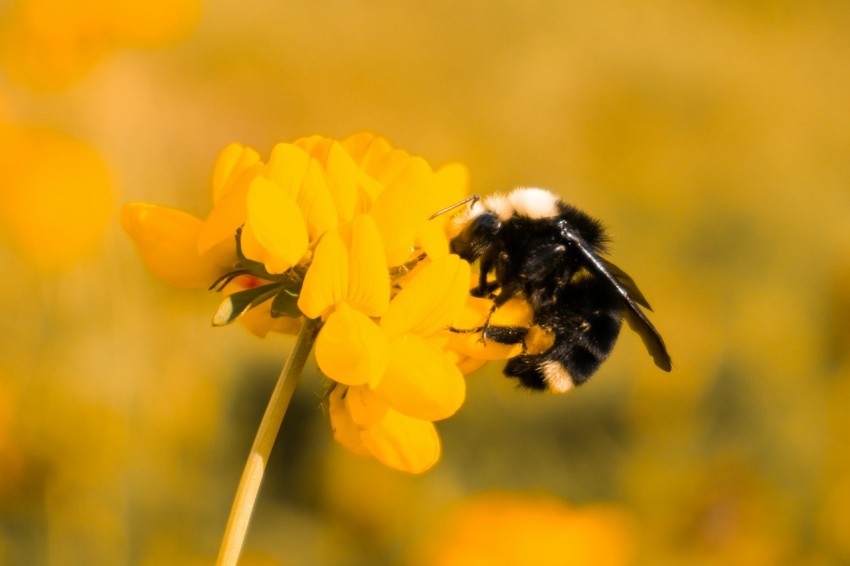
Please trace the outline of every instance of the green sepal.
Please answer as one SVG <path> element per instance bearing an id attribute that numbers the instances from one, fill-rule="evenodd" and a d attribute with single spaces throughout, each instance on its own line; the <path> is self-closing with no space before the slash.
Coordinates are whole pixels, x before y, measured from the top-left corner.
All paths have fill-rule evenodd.
<path id="1" fill-rule="evenodd" d="M 298 295 L 290 292 L 284 288 L 276 295 L 272 302 L 270 309 L 270 314 L 272 318 L 287 317 L 297 317 L 301 315 L 297 305 Z"/>
<path id="2" fill-rule="evenodd" d="M 248 289 L 231 294 L 221 303 L 214 316 L 212 322 L 213 326 L 223 326 L 232 322 L 248 310 L 268 300 L 277 294 L 281 287 L 280 283 L 274 283 Z"/>

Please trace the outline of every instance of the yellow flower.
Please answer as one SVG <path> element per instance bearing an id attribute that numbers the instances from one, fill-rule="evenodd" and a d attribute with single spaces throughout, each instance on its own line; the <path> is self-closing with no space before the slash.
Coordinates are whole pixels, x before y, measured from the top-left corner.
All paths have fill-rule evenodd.
<path id="1" fill-rule="evenodd" d="M 406 416 L 390 408 L 366 387 L 334 387 L 329 398 L 329 412 L 335 440 L 356 454 L 374 456 L 384 464 L 392 468 L 414 473 L 425 472 L 439 460 L 441 448 L 438 434 L 432 422 Z"/>
<path id="2" fill-rule="evenodd" d="M 467 301 L 471 275 L 468 263 L 449 253 L 444 218 L 431 219 L 432 214 L 466 197 L 467 176 L 464 167 L 453 163 L 435 172 L 425 160 L 397 149 L 373 134 L 358 134 L 340 142 L 316 136 L 276 145 L 265 163 L 255 150 L 234 143 L 221 151 L 212 175 L 213 209 L 204 221 L 179 211 L 137 202 L 125 206 L 121 219 L 147 266 L 172 284 L 187 287 L 211 286 L 230 294 L 213 317 L 217 326 L 241 319 L 259 336 L 271 330 L 296 331 L 301 316 L 322 322 L 314 346 L 319 369 L 334 382 L 329 400 L 332 425 L 337 440 L 357 453 L 370 454 L 390 467 L 411 472 L 425 471 L 439 459 L 440 443 L 433 422 L 454 414 L 464 402 L 465 381 L 457 365 L 458 356 L 449 347 L 452 326 Z"/>
<path id="3" fill-rule="evenodd" d="M 345 341 L 347 327 L 326 324 L 319 335 L 316 346 L 317 362 L 326 374 L 339 383 L 330 398 L 331 422 L 337 440 L 357 453 L 368 452 L 388 466 L 415 473 L 425 471 L 436 463 L 440 453 L 439 439 L 431 422 L 453 415 L 464 401 L 465 381 L 452 356 L 445 349 L 448 337 L 448 328 L 462 306 L 468 290 L 469 266 L 456 256 L 447 255 L 423 267 L 393 299 L 381 321 L 369 332 L 360 332 L 361 337 L 370 337 L 373 343 L 368 354 L 333 349 L 325 344 L 336 345 Z M 357 372 L 356 363 L 359 353 L 360 359 L 370 357 L 375 361 L 369 368 L 372 372 Z"/>
<path id="4" fill-rule="evenodd" d="M 463 305 L 468 292 L 469 266 L 456 256 L 446 255 L 417 269 L 391 301 L 389 271 L 377 225 L 371 215 L 363 214 L 348 223 L 326 233 L 317 247 L 298 302 L 301 311 L 311 318 L 325 317 L 325 323 L 316 340 L 316 360 L 322 372 L 342 386 L 352 386 L 347 393 L 341 388 L 332 399 L 331 419 L 338 439 L 356 452 L 363 452 L 363 447 L 388 466 L 415 472 L 423 471 L 435 463 L 439 455 L 439 441 L 430 422 L 451 416 L 463 402 L 465 385 L 462 375 L 444 348 L 449 336 L 448 329 Z M 377 409 L 382 418 L 375 420 L 350 419 L 336 404 L 353 396 Z M 392 440 L 392 431 L 403 434 L 408 441 Z M 409 454 L 399 454 L 399 446 L 409 448 Z M 351 434 L 347 432 L 353 425 L 358 430 Z"/>

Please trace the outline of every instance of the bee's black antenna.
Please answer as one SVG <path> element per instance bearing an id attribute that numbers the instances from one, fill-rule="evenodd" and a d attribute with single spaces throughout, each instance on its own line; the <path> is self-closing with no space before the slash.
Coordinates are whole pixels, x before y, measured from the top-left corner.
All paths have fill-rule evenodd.
<path id="1" fill-rule="evenodd" d="M 471 202 L 473 206 L 480 198 L 478 195 L 473 195 L 466 198 L 433 214 L 429 218 L 429 220 L 432 220 L 439 216 L 465 204 Z"/>

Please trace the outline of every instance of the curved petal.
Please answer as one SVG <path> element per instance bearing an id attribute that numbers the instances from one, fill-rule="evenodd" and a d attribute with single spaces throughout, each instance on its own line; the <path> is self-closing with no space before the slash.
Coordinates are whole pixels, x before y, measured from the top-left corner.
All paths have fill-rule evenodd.
<path id="1" fill-rule="evenodd" d="M 345 221 L 350 221 L 363 210 L 363 203 L 357 186 L 357 182 L 360 172 L 356 164 L 338 143 L 333 143 L 329 148 L 326 165 L 328 187 L 336 207 L 340 220 Z"/>
<path id="2" fill-rule="evenodd" d="M 278 143 L 273 148 L 265 168 L 264 175 L 280 187 L 284 192 L 297 201 L 304 181 L 310 159 L 307 152 L 293 144 L 287 143 Z"/>
<path id="3" fill-rule="evenodd" d="M 298 197 L 298 206 L 303 212 L 306 222 L 310 240 L 315 241 L 328 230 L 336 226 L 338 222 L 338 214 L 327 184 L 325 173 L 320 163 L 315 159 L 311 159 L 306 172 L 303 185 Z"/>
<path id="4" fill-rule="evenodd" d="M 247 169 L 237 176 L 222 194 L 207 217 L 198 235 L 197 247 L 199 253 L 205 253 L 223 241 L 235 239 L 236 230 L 245 223 L 247 215 L 247 207 L 246 203 L 249 185 L 255 177 L 260 165 Z"/>
<path id="5" fill-rule="evenodd" d="M 444 223 L 434 219 L 421 224 L 416 236 L 416 240 L 420 249 L 429 257 L 436 259 L 440 258 L 449 254 L 449 240 L 445 230 Z"/>
<path id="6" fill-rule="evenodd" d="M 270 312 L 271 300 L 248 310 L 239 317 L 239 322 L 250 332 L 254 335 L 260 338 L 265 338 L 269 332 L 273 332 L 290 335 L 296 335 L 299 331 L 302 325 L 303 319 L 300 317 L 296 318 L 290 317 L 279 317 L 275 318 L 271 316 Z"/>
<path id="7" fill-rule="evenodd" d="M 333 313 L 328 317 L 317 338 L 315 348 L 315 357 L 320 370 L 329 378 L 346 385 L 356 385 L 369 384 L 374 387 L 382 378 L 387 366 L 389 355 L 387 340 L 380 328 L 366 315 L 351 307 L 345 302 L 341 302 Z"/>
<path id="8" fill-rule="evenodd" d="M 375 394 L 373 390 L 366 386 L 355 386 L 349 388 L 345 398 L 345 402 L 352 420 L 358 425 L 362 427 L 368 427 L 380 421 L 385 415 L 389 408 L 386 402 Z"/>
<path id="9" fill-rule="evenodd" d="M 510 345 L 497 343 L 493 341 L 482 341 L 481 332 L 466 332 L 464 333 L 452 333 L 449 343 L 450 348 L 467 356 L 485 360 L 501 360 L 516 356 L 523 352 L 523 344 Z M 533 318 L 533 312 L 529 304 L 521 298 L 513 298 L 503 305 L 492 314 L 490 321 L 490 326 L 530 326 Z M 469 297 L 452 324 L 456 329 L 472 329 L 481 327 L 486 320 L 492 305 L 490 300 L 482 298 Z"/>
<path id="10" fill-rule="evenodd" d="M 465 357 L 459 357 L 456 363 L 459 370 L 465 375 L 467 375 L 483 367 L 487 362 L 487 360 L 469 357 L 463 356 Z"/>
<path id="11" fill-rule="evenodd" d="M 341 145 L 350 156 L 360 165 L 362 165 L 370 151 L 373 151 L 373 147 L 377 146 L 381 147 L 386 152 L 392 149 L 388 141 L 372 132 L 365 131 L 353 134 L 340 142 Z"/>
<path id="12" fill-rule="evenodd" d="M 431 468 L 439 460 L 441 452 L 440 439 L 432 422 L 409 417 L 390 409 L 381 421 L 361 432 L 361 439 L 366 447 L 376 459 L 388 467 L 411 473 L 421 473 Z"/>
<path id="13" fill-rule="evenodd" d="M 243 229 L 241 242 L 243 254 L 250 259 L 264 263 L 266 270 L 271 274 L 282 273 L 298 262 L 306 252 L 309 244 L 307 230 L 303 215 L 294 198 L 275 183 L 263 177 L 257 177 L 251 183 L 247 197 L 247 220 Z"/>
<path id="14" fill-rule="evenodd" d="M 314 252 L 312 262 L 307 272 L 298 301 L 298 307 L 308 318 L 317 318 L 323 315 L 327 309 L 335 305 L 346 296 L 349 286 L 349 265 L 350 261 L 348 248 L 338 229 L 329 230 L 321 239 Z"/>
<path id="15" fill-rule="evenodd" d="M 310 136 L 300 138 L 293 142 L 293 144 L 303 149 L 312 157 L 323 163 L 327 163 L 327 157 L 331 144 L 336 143 L 333 139 L 314 134 Z"/>
<path id="16" fill-rule="evenodd" d="M 212 179 L 213 203 L 218 202 L 238 176 L 248 168 L 260 162 L 260 155 L 253 149 L 238 143 L 231 143 L 221 151 L 214 165 Z"/>
<path id="17" fill-rule="evenodd" d="M 463 403 L 465 396 L 465 381 L 462 374 L 447 355 L 415 335 L 407 334 L 391 342 L 389 361 L 384 377 L 374 392 L 384 399 L 396 410 L 411 417 L 432 421 L 444 419 L 455 413 Z"/>
<path id="18" fill-rule="evenodd" d="M 374 217 L 384 243 L 388 265 L 400 265 L 409 259 L 414 247 L 414 238 L 419 228 L 433 211 L 429 212 L 430 206 L 426 203 L 431 200 L 422 196 L 432 194 L 434 183 L 434 175 L 426 161 L 418 157 L 412 157 L 407 163 L 394 182 L 381 193 L 368 212 Z"/>
<path id="19" fill-rule="evenodd" d="M 351 304 L 371 317 L 380 317 L 385 313 L 389 305 L 390 297 L 390 279 L 380 235 L 372 217 L 368 215 L 358 215 L 352 223 L 350 278 L 347 299 Z"/>
<path id="20" fill-rule="evenodd" d="M 409 330 L 424 337 L 441 330 L 447 329 L 454 320 L 463 305 L 468 293 L 470 273 L 469 264 L 455 255 L 449 255 L 438 259 L 424 267 L 392 301 L 381 323 L 388 336 L 397 337 Z"/>
<path id="21" fill-rule="evenodd" d="M 148 268 L 170 284 L 184 288 L 207 287 L 229 268 L 236 259 L 234 249 L 215 248 L 211 254 L 202 255 L 197 252 L 197 238 L 202 225 L 201 220 L 180 210 L 143 203 L 130 203 L 123 207 L 121 213 L 121 222 L 124 229 L 134 242 L 143 261 Z"/>
<path id="22" fill-rule="evenodd" d="M 385 139 L 370 132 L 361 132 L 343 140 L 341 144 L 362 170 L 381 184 L 387 185 L 393 182 L 398 174 L 402 171 L 411 157 L 409 153 L 395 148 Z"/>
<path id="23" fill-rule="evenodd" d="M 345 402 L 347 395 L 348 388 L 340 386 L 336 386 L 332 390 L 328 397 L 329 407 L 329 416 L 334 438 L 337 442 L 355 454 L 366 455 L 370 453 L 361 438 L 361 429 L 352 419 Z"/>

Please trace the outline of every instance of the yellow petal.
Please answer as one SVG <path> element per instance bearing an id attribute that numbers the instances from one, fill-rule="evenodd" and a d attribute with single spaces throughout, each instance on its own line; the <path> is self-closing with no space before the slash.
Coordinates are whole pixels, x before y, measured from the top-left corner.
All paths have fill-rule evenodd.
<path id="1" fill-rule="evenodd" d="M 497 343 L 491 340 L 485 342 L 481 340 L 481 332 L 470 333 L 452 333 L 449 343 L 451 349 L 468 356 L 485 360 L 501 360 L 516 356 L 522 353 L 522 344 L 509 345 Z M 533 317 L 533 312 L 529 304 L 521 298 L 514 298 L 495 311 L 490 320 L 490 326 L 519 326 L 530 327 Z M 471 329 L 480 327 L 484 324 L 491 309 L 492 301 L 482 298 L 468 297 L 466 302 L 459 312 L 452 325 L 458 329 Z"/>
<path id="2" fill-rule="evenodd" d="M 386 372 L 375 392 L 396 410 L 411 417 L 433 421 L 447 418 L 456 412 L 463 403 L 465 396 L 465 381 L 462 374 L 447 355 L 415 335 L 407 334 L 390 342 L 390 357 Z"/>
<path id="3" fill-rule="evenodd" d="M 233 182 L 219 198 L 205 221 L 198 235 L 197 249 L 199 253 L 203 254 L 222 242 L 230 240 L 235 242 L 235 236 L 237 229 L 245 223 L 247 214 L 246 202 L 249 184 L 253 177 L 247 170 L 238 176 L 238 180 Z"/>
<path id="4" fill-rule="evenodd" d="M 227 251 L 216 248 L 213 253 L 202 256 L 197 251 L 197 239 L 202 223 L 199 219 L 185 212 L 171 208 L 141 203 L 130 203 L 123 207 L 121 213 L 121 221 L 125 230 L 134 242 L 144 263 L 161 278 L 176 286 L 188 288 L 207 287 L 218 277 L 224 273 L 235 260 L 235 249 Z"/>
<path id="5" fill-rule="evenodd" d="M 371 132 L 359 132 L 348 137 L 340 142 L 341 145 L 345 150 L 358 164 L 362 164 L 366 158 L 366 156 L 372 149 L 376 145 L 381 145 L 385 148 L 384 151 L 389 151 L 392 149 L 389 143 L 384 139 Z"/>
<path id="6" fill-rule="evenodd" d="M 315 241 L 328 230 L 336 226 L 338 222 L 338 214 L 327 184 L 325 173 L 320 163 L 315 159 L 311 159 L 305 177 L 298 199 L 298 205 L 305 217 L 309 235 L 311 241 Z"/>
<path id="7" fill-rule="evenodd" d="M 460 356 L 455 363 L 460 371 L 465 375 L 467 375 L 483 367 L 487 362 L 487 360 L 469 357 L 467 356 Z"/>
<path id="8" fill-rule="evenodd" d="M 421 225 L 416 237 L 419 246 L 426 255 L 434 260 L 449 254 L 449 240 L 445 231 L 444 223 L 435 220 L 428 221 Z"/>
<path id="9" fill-rule="evenodd" d="M 247 258 L 264 263 L 266 270 L 271 274 L 282 273 L 298 262 L 306 252 L 309 244 L 306 225 L 303 216 L 294 199 L 275 183 L 263 177 L 257 177 L 251 183 L 247 198 L 247 219 L 241 238 L 242 250 Z"/>
<path id="10" fill-rule="evenodd" d="M 363 313 L 351 307 L 345 302 L 341 302 L 333 313 L 328 317 L 317 338 L 315 348 L 316 361 L 321 371 L 328 377 L 340 383 L 348 385 L 360 385 L 368 383 L 373 386 L 380 382 L 388 363 L 389 352 L 386 337 L 377 325 Z"/>
<path id="11" fill-rule="evenodd" d="M 329 396 L 329 416 L 334 438 L 339 443 L 354 453 L 361 455 L 367 455 L 369 452 L 361 438 L 361 429 L 352 419 L 348 409 L 345 404 L 348 388 L 340 386 L 334 387 Z"/>
<path id="12" fill-rule="evenodd" d="M 447 329 L 460 311 L 468 293 L 470 273 L 468 264 L 455 255 L 448 255 L 434 261 L 423 268 L 392 301 L 380 324 L 391 338 L 410 331 L 423 336 L 428 336 L 438 331 Z"/>
<path id="13" fill-rule="evenodd" d="M 356 164 L 338 143 L 333 143 L 329 149 L 326 166 L 328 186 L 341 221 L 350 221 L 358 214 L 362 212 L 364 208 L 357 181 L 361 173 Z"/>
<path id="14" fill-rule="evenodd" d="M 313 135 L 301 138 L 292 143 L 303 149 L 312 157 L 316 158 L 322 163 L 326 163 L 329 150 L 332 144 L 337 143 L 332 139 L 317 135 Z"/>
<path id="15" fill-rule="evenodd" d="M 323 315 L 327 309 L 334 306 L 347 295 L 349 286 L 349 250 L 338 228 L 327 232 L 320 240 L 314 252 L 312 262 L 307 272 L 298 301 L 298 307 L 308 318 L 317 318 Z"/>
<path id="16" fill-rule="evenodd" d="M 366 386 L 349 387 L 345 399 L 346 405 L 352 420 L 358 425 L 362 427 L 368 427 L 380 421 L 385 415 L 388 409 L 388 405 L 385 401 L 375 394 L 373 390 Z"/>
<path id="17" fill-rule="evenodd" d="M 405 151 L 393 148 L 391 144 L 385 139 L 369 132 L 365 132 L 353 135 L 341 142 L 341 144 L 362 170 L 383 185 L 388 185 L 393 182 L 406 165 L 411 156 Z"/>
<path id="18" fill-rule="evenodd" d="M 411 473 L 420 473 L 428 470 L 439 460 L 441 449 L 439 437 L 432 422 L 409 417 L 390 409 L 381 421 L 363 431 L 361 435 L 362 441 L 374 457 L 388 467 Z"/>
<path id="19" fill-rule="evenodd" d="M 264 176 L 273 181 L 290 196 L 297 201 L 307 170 L 309 162 L 309 155 L 301 148 L 289 143 L 279 143 L 274 146 L 265 169 Z"/>
<path id="20" fill-rule="evenodd" d="M 260 161 L 260 156 L 255 150 L 237 143 L 231 143 L 221 151 L 214 165 L 212 178 L 213 202 L 217 202 L 240 174 Z"/>
<path id="21" fill-rule="evenodd" d="M 282 317 L 273 318 L 270 313 L 271 301 L 266 302 L 251 309 L 241 315 L 238 320 L 251 333 L 260 338 L 265 338 L 269 332 L 273 332 L 290 335 L 294 335 L 298 333 L 302 325 L 302 318 Z"/>
<path id="22" fill-rule="evenodd" d="M 422 200 L 422 195 L 430 195 L 434 189 L 434 175 L 426 161 L 417 157 L 412 157 L 395 181 L 382 192 L 368 211 L 374 217 L 385 246 L 388 265 L 400 265 L 409 259 L 414 247 L 414 238 L 419 228 L 433 212 L 428 204 Z"/>
<path id="23" fill-rule="evenodd" d="M 390 279 L 382 242 L 373 218 L 368 215 L 357 215 L 352 224 L 352 238 L 351 249 L 350 278 L 347 299 L 351 304 L 371 317 L 380 317 L 385 313 L 388 307 L 390 298 Z"/>

